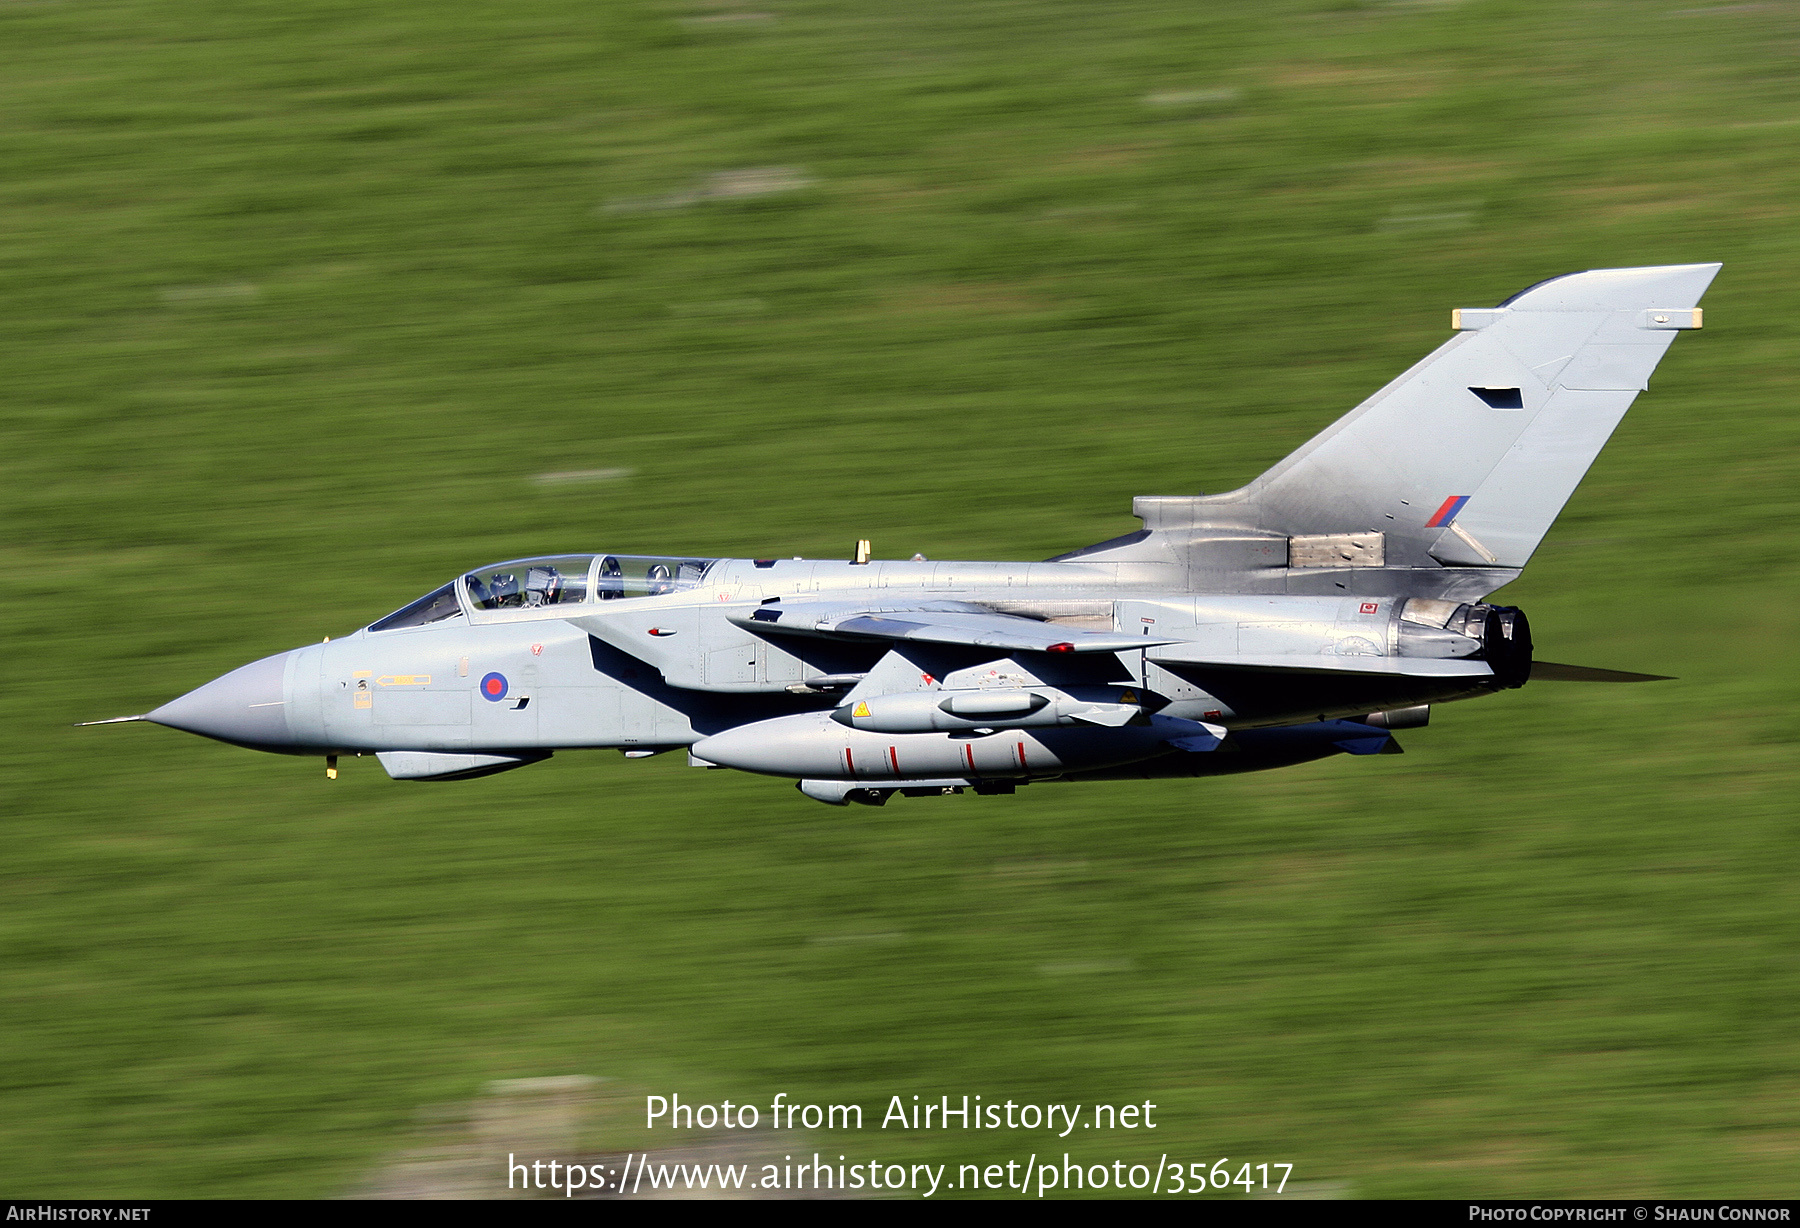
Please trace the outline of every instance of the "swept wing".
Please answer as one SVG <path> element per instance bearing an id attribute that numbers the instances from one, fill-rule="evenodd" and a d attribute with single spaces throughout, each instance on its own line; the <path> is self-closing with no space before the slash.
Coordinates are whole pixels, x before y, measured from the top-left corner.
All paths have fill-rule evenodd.
<path id="1" fill-rule="evenodd" d="M 729 615 L 731 622 L 756 631 L 812 636 L 916 642 L 1015 651 L 1062 653 L 1113 653 L 1171 644 L 1173 640 L 1077 629 L 1013 615 L 1000 614 L 966 603 L 942 601 L 872 606 L 866 603 L 794 602 L 772 603 Z"/>

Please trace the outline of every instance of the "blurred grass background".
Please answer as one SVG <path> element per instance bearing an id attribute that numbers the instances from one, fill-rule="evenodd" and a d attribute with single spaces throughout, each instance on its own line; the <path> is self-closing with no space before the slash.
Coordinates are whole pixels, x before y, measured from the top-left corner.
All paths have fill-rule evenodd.
<path id="1" fill-rule="evenodd" d="M 1004 1161 L 1015 1151 L 1282 1162 L 1365 1195 L 1792 1195 L 1800 1145 L 1800 856 L 1796 852 L 1794 315 L 1800 307 L 1800 5 L 1487 0 L 1452 3 L 999 0 L 416 3 L 13 0 L 0 10 L 11 66 L 0 83 L 0 306 L 5 348 L 6 853 L 0 897 L 0 1187 L 11 1196 L 319 1196 L 359 1189 L 421 1105 L 469 1099 L 489 1079 L 586 1072 L 693 1099 L 861 1100 L 876 1116 L 890 1093 L 1162 1105 L 1148 1139 L 949 1135 L 827 1140 L 853 1159 Z M 1440 712 L 1408 754 L 1218 781 L 1072 786 L 839 811 L 804 801 L 782 782 L 591 753 L 455 787 L 392 784 L 366 759 L 329 786 L 314 761 L 258 756 L 153 727 L 70 730 L 70 722 L 145 710 L 246 660 L 359 627 L 474 563 L 583 549 L 841 557 L 864 535 L 882 557 L 1037 558 L 1130 529 L 1129 497 L 1235 487 L 1444 339 L 1448 314 L 1573 268 L 1723 259 L 1704 332 L 1682 339 L 1508 600 L 1528 608 L 1546 658 L 1681 676 L 1652 688 L 1544 685 Z M 535 475 L 592 469 L 625 474 L 545 485 Z"/>

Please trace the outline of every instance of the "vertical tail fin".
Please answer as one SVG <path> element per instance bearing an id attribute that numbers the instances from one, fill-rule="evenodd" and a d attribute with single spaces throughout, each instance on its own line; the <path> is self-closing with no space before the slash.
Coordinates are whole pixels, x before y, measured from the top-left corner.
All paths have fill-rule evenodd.
<path id="1" fill-rule="evenodd" d="M 1378 591 L 1415 593 L 1498 587 L 1524 566 L 1679 331 L 1701 327 L 1698 301 L 1721 266 L 1710 263 L 1584 271 L 1541 282 L 1490 308 L 1454 312 L 1457 335 L 1247 486 L 1227 494 L 1186 498 L 1139 498 L 1133 505 L 1148 531 L 1059 557 L 1100 561 L 1172 561 L 1220 573 L 1220 584 L 1255 591 Z"/>
<path id="2" fill-rule="evenodd" d="M 1295 535 L 1386 532 L 1390 563 L 1523 567 L 1679 331 L 1700 327 L 1697 303 L 1720 267 L 1718 263 L 1588 271 L 1557 277 L 1520 292 L 1493 309 L 1464 309 L 1453 314 L 1458 335 L 1260 477 L 1242 493 L 1257 502 L 1264 525 Z"/>

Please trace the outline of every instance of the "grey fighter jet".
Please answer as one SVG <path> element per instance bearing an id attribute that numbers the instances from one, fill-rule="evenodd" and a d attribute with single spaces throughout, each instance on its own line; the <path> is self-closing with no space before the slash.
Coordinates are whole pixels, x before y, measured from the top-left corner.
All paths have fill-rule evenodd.
<path id="1" fill-rule="evenodd" d="M 1393 730 L 1426 724 L 1430 705 L 1483 696 L 1540 679 L 1638 681 L 1650 676 L 1536 662 L 1524 613 L 1483 599 L 1518 575 L 1678 332 L 1701 327 L 1699 300 L 1718 264 L 1592 270 L 1548 279 L 1493 307 L 1453 313 L 1453 338 L 1246 487 L 1222 495 L 1137 497 L 1140 530 L 1040 562 L 876 561 L 861 542 L 852 561 L 581 554 L 510 561 L 476 568 L 353 634 L 250 663 L 137 718 L 249 748 L 302 756 L 374 755 L 395 780 L 458 781 L 526 766 L 567 748 L 618 748 L 630 759 L 681 749 L 691 764 L 795 779 L 806 796 L 832 804 L 885 802 L 892 794 L 1009 793 L 1028 782 L 1198 777 L 1282 767 L 1339 754 L 1399 753 Z"/>

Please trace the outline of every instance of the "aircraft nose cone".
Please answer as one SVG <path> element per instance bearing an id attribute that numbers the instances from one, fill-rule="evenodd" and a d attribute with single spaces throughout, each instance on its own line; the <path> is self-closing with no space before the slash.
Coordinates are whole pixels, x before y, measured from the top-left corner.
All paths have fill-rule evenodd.
<path id="1" fill-rule="evenodd" d="M 284 696 L 284 680 L 289 653 L 282 653 L 242 666 L 148 713 L 146 720 L 234 744 L 255 747 L 283 746 L 292 742 Z"/>

